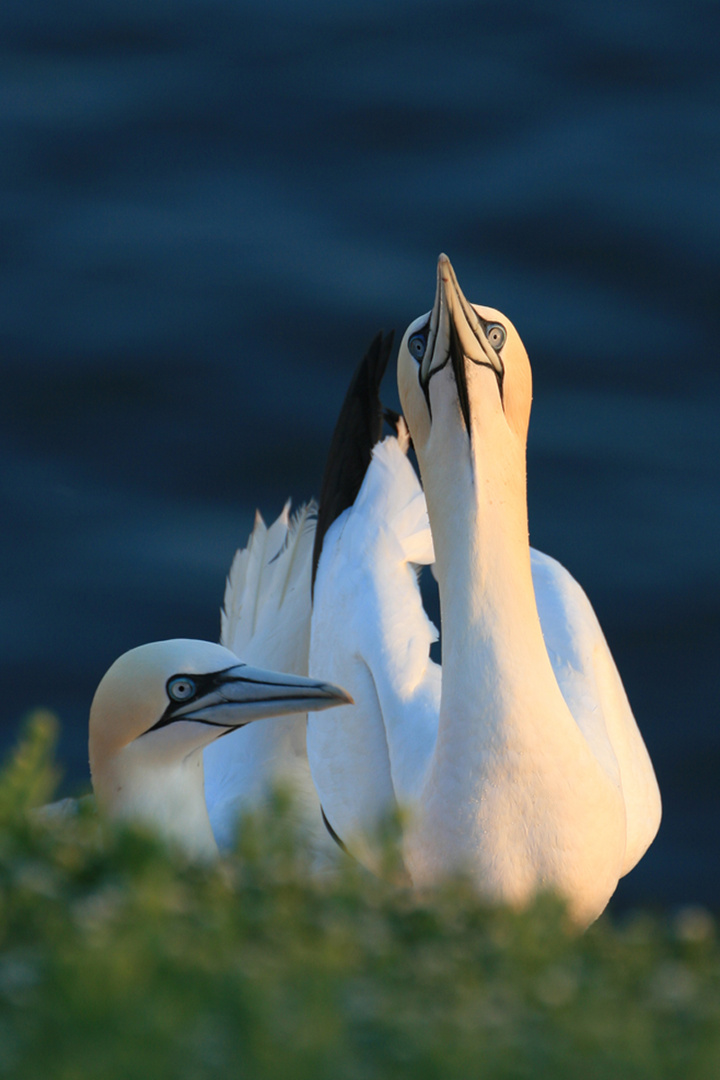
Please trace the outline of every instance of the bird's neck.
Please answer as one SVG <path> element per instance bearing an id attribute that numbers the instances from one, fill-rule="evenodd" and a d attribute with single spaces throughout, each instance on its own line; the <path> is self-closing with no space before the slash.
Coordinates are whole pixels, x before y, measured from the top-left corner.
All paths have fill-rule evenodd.
<path id="1" fill-rule="evenodd" d="M 464 718 L 477 738 L 479 721 L 488 738 L 494 728 L 506 734 L 528 714 L 522 700 L 532 701 L 535 715 L 546 691 L 554 709 L 563 708 L 544 644 L 532 581 L 528 532 L 524 447 L 512 446 L 502 458 L 483 453 L 483 447 L 467 446 L 438 462 L 438 467 L 423 475 L 434 542 L 441 605 L 443 684 L 440 730 L 450 717 L 457 741 L 459 725 Z"/>
<path id="2" fill-rule="evenodd" d="M 448 476 L 422 472 L 435 548 L 442 617 L 442 689 L 437 741 L 421 794 L 415 829 L 406 843 L 407 862 L 415 881 L 433 880 L 440 872 L 470 868 L 484 892 L 505 902 L 522 903 L 540 888 L 554 888 L 570 899 L 573 917 L 583 924 L 598 916 L 615 887 L 625 851 L 625 814 L 621 793 L 592 754 L 561 693 L 544 643 L 534 592 L 528 543 L 524 456 L 483 459 L 477 451 L 474 459 L 466 452 L 444 455 Z"/>
<path id="3" fill-rule="evenodd" d="M 202 747 L 197 749 L 181 759 L 170 763 L 144 762 L 139 748 L 140 744 L 137 740 L 93 770 L 93 787 L 101 810 L 109 820 L 138 823 L 149 827 L 171 845 L 194 859 L 212 859 L 218 854 L 205 802 Z"/>

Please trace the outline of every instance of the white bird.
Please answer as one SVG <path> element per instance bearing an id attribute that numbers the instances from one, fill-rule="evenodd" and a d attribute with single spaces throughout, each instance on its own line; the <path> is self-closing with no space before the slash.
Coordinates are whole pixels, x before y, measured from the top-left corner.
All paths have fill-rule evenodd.
<path id="1" fill-rule="evenodd" d="M 89 728 L 90 767 L 99 813 L 111 820 L 144 822 L 192 858 L 212 858 L 217 852 L 204 795 L 203 748 L 227 733 L 253 721 L 309 709 L 324 709 L 350 700 L 342 690 L 325 682 L 259 668 L 241 661 L 229 649 L 214 643 L 181 639 L 150 643 L 131 650 L 116 660 L 100 682 L 91 706 Z"/>
<path id="2" fill-rule="evenodd" d="M 355 700 L 335 726 L 313 716 L 308 727 L 308 752 L 313 776 L 327 819 L 354 855 L 377 870 L 373 836 L 382 817 L 398 806 L 410 812 L 402 836 L 402 858 L 411 881 L 420 886 L 461 870 L 470 873 L 480 891 L 494 900 L 521 905 L 539 891 L 551 888 L 564 896 L 577 923 L 588 924 L 604 909 L 620 878 L 636 864 L 658 831 L 661 809 L 655 774 L 599 623 L 583 590 L 561 564 L 528 546 L 525 454 L 531 399 L 531 373 L 527 355 L 515 328 L 500 311 L 467 303 L 447 257 L 440 256 L 434 309 L 409 325 L 400 347 L 397 372 L 401 401 L 418 460 L 425 495 L 406 456 L 403 432 L 377 446 L 357 498 L 325 533 L 315 584 L 310 669 L 345 685 Z M 428 656 L 436 632 L 423 610 L 414 566 L 431 562 L 439 585 L 442 633 L 442 670 Z"/>

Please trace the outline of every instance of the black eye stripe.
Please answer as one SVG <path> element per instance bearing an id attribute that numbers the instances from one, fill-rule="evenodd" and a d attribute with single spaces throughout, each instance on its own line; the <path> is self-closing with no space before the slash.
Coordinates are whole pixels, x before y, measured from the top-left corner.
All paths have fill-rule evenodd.
<path id="1" fill-rule="evenodd" d="M 176 673 L 166 681 L 166 691 L 169 701 L 168 708 L 169 712 L 211 692 L 216 686 L 224 681 L 227 672 L 231 668 L 227 668 L 220 671 L 203 674 Z M 185 696 L 179 696 L 173 692 L 173 687 L 178 687 L 178 684 L 187 684 L 193 691 Z"/>
<path id="2" fill-rule="evenodd" d="M 188 706 L 216 691 L 220 699 L 206 703 L 205 708 L 219 707 L 233 701 L 223 695 L 223 688 L 232 683 L 244 683 L 252 685 L 268 685 L 262 677 L 245 676 L 240 674 L 227 675 L 231 670 L 238 671 L 248 665 L 239 663 L 231 668 L 205 674 L 195 674 L 191 676 L 183 674 L 172 675 L 166 684 L 166 692 L 169 698 L 167 706 L 161 718 L 151 727 L 144 734 L 166 727 L 174 722 L 183 720 Z M 172 697 L 170 693 L 170 685 L 179 682 L 185 682 L 194 686 L 194 692 L 188 696 L 180 699 Z M 207 718 L 192 716 L 193 722 L 215 727 L 227 727 L 222 723 L 217 723 Z M 272 684 L 280 691 L 297 689 L 296 684 L 277 681 Z M 280 704 L 287 704 L 288 697 L 280 694 L 273 700 L 269 695 L 262 700 L 268 703 L 275 700 Z"/>
<path id="3" fill-rule="evenodd" d="M 166 683 L 166 692 L 168 699 L 168 704 L 162 717 L 147 731 L 153 731 L 164 727 L 173 722 L 177 711 L 184 708 L 196 699 L 201 698 L 210 693 L 226 680 L 226 676 L 230 668 L 226 668 L 219 671 L 205 674 L 192 674 L 178 673 L 170 677 Z M 172 696 L 170 692 L 171 685 L 180 681 L 190 683 L 194 686 L 194 692 L 187 697 L 178 699 Z"/>

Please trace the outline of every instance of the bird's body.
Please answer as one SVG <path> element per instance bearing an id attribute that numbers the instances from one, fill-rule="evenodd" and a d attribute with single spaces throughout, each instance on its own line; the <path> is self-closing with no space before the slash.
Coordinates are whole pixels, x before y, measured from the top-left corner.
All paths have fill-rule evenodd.
<path id="1" fill-rule="evenodd" d="M 398 805 L 411 811 L 402 839 L 402 857 L 411 880 L 420 885 L 460 870 L 470 873 L 484 894 L 519 904 L 541 889 L 563 893 L 577 922 L 588 923 L 604 908 L 620 877 L 637 862 L 657 831 L 661 806 L 652 767 L 594 612 L 582 589 L 559 563 L 529 548 L 527 522 L 525 449 L 531 392 L 530 365 L 516 330 L 500 312 L 467 304 L 447 259 L 440 257 L 434 310 L 411 325 L 402 343 L 397 367 L 401 400 L 418 459 L 425 496 L 398 440 L 389 438 L 376 451 L 358 497 L 326 534 L 315 587 L 310 671 L 323 671 L 349 688 L 356 702 L 333 730 L 317 716 L 309 723 L 308 748 L 313 775 L 328 821 L 353 852 L 372 866 L 375 855 L 370 837 L 382 816 Z M 413 564 L 433 562 L 439 587 L 442 622 L 442 671 L 428 657 L 433 631 L 423 611 Z"/>

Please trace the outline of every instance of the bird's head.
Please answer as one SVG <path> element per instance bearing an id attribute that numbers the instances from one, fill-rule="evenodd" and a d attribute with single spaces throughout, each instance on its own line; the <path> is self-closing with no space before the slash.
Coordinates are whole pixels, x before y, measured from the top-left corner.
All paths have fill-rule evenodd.
<path id="1" fill-rule="evenodd" d="M 102 764 L 130 748 L 149 765 L 173 764 L 225 733 L 258 719 L 331 707 L 351 700 L 342 689 L 320 681 L 261 669 L 244 664 L 230 650 L 211 642 L 177 639 L 142 645 L 123 654 L 110 668 L 98 686 L 90 709 L 89 736 L 90 762 L 93 775 Z"/>
<path id="2" fill-rule="evenodd" d="M 515 454 L 519 450 L 524 456 L 532 393 L 531 371 L 528 357 L 517 331 L 508 318 L 494 309 L 469 303 L 462 292 L 449 259 L 443 254 L 438 259 L 436 296 L 432 310 L 411 323 L 402 339 L 398 359 L 398 385 L 403 410 L 422 467 L 423 458 L 437 455 L 442 447 L 459 453 L 466 446 L 472 460 L 489 455 Z"/>

